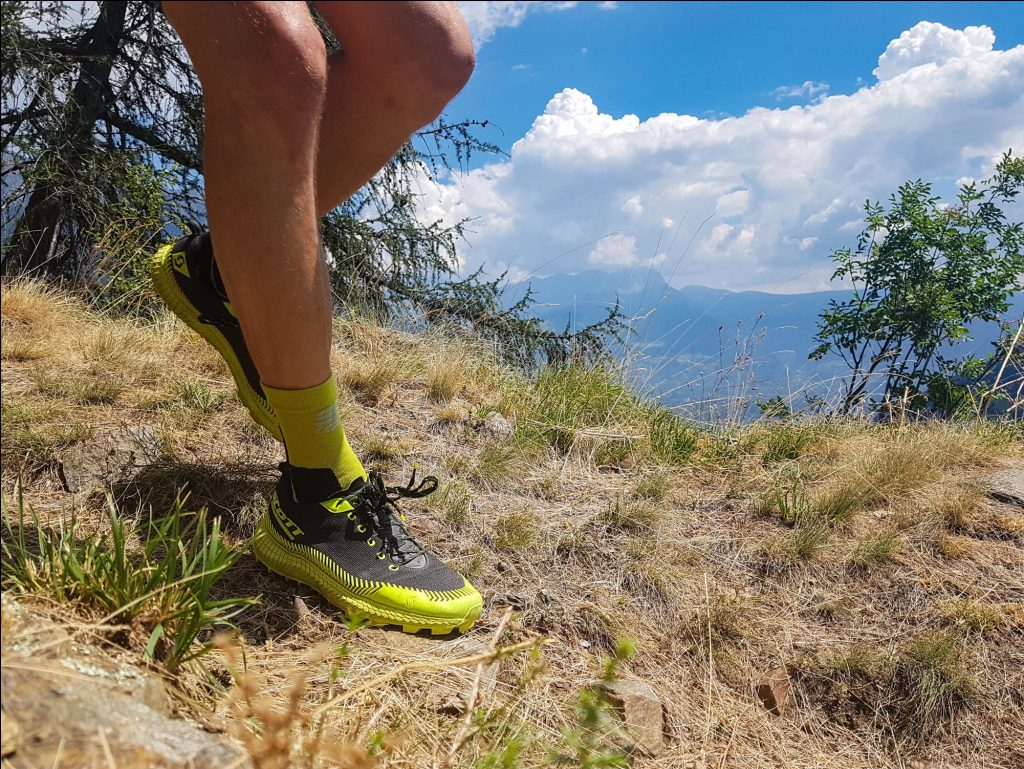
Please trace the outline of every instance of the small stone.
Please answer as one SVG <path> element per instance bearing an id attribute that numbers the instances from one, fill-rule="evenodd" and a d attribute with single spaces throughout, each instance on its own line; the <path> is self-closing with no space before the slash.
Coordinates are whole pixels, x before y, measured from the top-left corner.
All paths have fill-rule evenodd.
<path id="1" fill-rule="evenodd" d="M 580 639 L 579 644 L 582 648 L 589 649 L 591 646 L 591 644 L 588 640 L 584 639 Z"/>
<path id="2" fill-rule="evenodd" d="M 883 509 L 872 511 L 872 516 L 877 519 L 884 519 L 889 517 L 892 515 L 891 511 Z"/>
<path id="3" fill-rule="evenodd" d="M 146 425 L 131 425 L 97 435 L 75 444 L 65 452 L 61 459 L 60 473 L 68 490 L 74 492 L 85 492 L 97 487 L 130 480 L 144 467 L 159 460 L 162 453 L 160 437 L 154 429 Z"/>
<path id="4" fill-rule="evenodd" d="M 985 481 L 988 495 L 1000 501 L 1024 508 L 1024 467 L 1017 467 L 989 476 Z"/>
<path id="5" fill-rule="evenodd" d="M 293 605 L 296 615 L 298 621 L 302 621 L 311 613 L 302 597 L 296 595 L 293 599 Z"/>
<path id="6" fill-rule="evenodd" d="M 515 430 L 514 426 L 500 413 L 495 412 L 489 416 L 480 429 L 481 435 L 493 440 L 503 440 L 511 437 Z"/>
<path id="7" fill-rule="evenodd" d="M 515 609 L 521 610 L 525 608 L 528 602 L 521 595 L 511 592 L 504 595 L 502 599 L 502 603 Z"/>
<path id="8" fill-rule="evenodd" d="M 788 671 L 783 665 L 769 672 L 756 687 L 757 696 L 768 711 L 774 715 L 780 715 L 785 711 L 791 696 L 791 683 Z"/>
<path id="9" fill-rule="evenodd" d="M 663 706 L 657 692 L 647 682 L 636 680 L 617 680 L 605 685 L 609 699 L 620 711 L 626 731 L 635 746 L 648 755 L 655 756 L 661 752 L 664 746 L 664 717 Z"/>

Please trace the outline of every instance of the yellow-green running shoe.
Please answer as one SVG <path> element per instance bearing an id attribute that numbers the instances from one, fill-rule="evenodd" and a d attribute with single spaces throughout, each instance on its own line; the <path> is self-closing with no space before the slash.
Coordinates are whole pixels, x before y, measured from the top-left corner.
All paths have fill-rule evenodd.
<path id="1" fill-rule="evenodd" d="M 282 478 L 254 538 L 254 555 L 273 572 L 310 586 L 354 618 L 367 620 L 371 625 L 395 625 L 410 633 L 429 629 L 433 635 L 468 630 L 481 614 L 482 600 L 478 591 L 464 578 L 421 547 L 405 529 L 405 518 L 395 506 L 400 497 L 423 497 L 437 489 L 437 479 L 430 475 L 415 486 L 415 471 L 407 487 L 386 487 L 379 473 L 371 472 L 367 481 L 358 480 L 350 489 L 324 502 L 296 503 L 293 484 L 304 483 L 304 475 L 318 472 L 282 464 Z"/>
<path id="2" fill-rule="evenodd" d="M 282 436 L 278 421 L 264 394 L 258 373 L 245 343 L 240 326 L 229 301 L 214 260 L 209 232 L 195 232 L 159 249 L 151 262 L 151 274 L 155 289 L 171 310 L 186 324 L 211 344 L 226 361 L 236 383 L 240 399 L 250 412 L 254 420 L 280 441 Z"/>

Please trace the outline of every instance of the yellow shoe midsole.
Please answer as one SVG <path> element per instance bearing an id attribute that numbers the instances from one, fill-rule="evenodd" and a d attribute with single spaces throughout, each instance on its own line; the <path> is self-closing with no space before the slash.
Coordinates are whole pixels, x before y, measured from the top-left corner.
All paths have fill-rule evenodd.
<path id="1" fill-rule="evenodd" d="M 336 606 L 364 615 L 377 624 L 392 624 L 422 628 L 435 628 L 468 630 L 479 616 L 483 601 L 478 593 L 467 581 L 464 589 L 447 593 L 431 593 L 392 585 L 367 582 L 350 576 L 344 583 L 331 573 L 328 557 L 311 548 L 285 542 L 274 531 L 272 525 L 265 516 L 254 537 L 254 551 L 257 559 L 274 572 L 307 585 L 323 595 Z M 446 602 L 448 611 L 438 612 L 439 606 L 431 596 L 453 596 Z"/>
<path id="2" fill-rule="evenodd" d="M 249 383 L 241 364 L 227 340 L 215 327 L 199 321 L 199 317 L 168 271 L 169 255 L 173 248 L 173 244 L 169 244 L 159 249 L 151 261 L 150 270 L 155 289 L 159 295 L 176 316 L 215 348 L 227 363 L 235 381 L 240 399 L 249 411 L 255 421 L 266 429 L 278 440 L 283 440 L 279 426 L 275 417 L 260 400 Z"/>

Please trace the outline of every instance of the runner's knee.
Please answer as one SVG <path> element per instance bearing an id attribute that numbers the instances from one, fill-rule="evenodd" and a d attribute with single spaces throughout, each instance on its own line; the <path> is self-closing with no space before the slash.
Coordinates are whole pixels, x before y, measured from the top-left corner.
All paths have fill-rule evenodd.
<path id="1" fill-rule="evenodd" d="M 410 41 L 411 55 L 410 70 L 415 73 L 410 85 L 423 112 L 422 119 L 426 122 L 436 117 L 448 102 L 457 95 L 468 81 L 475 67 L 475 55 L 468 30 L 460 16 L 455 19 L 446 19 L 424 34 L 417 40 Z"/>
<path id="2" fill-rule="evenodd" d="M 326 51 L 321 37 L 313 25 L 298 26 L 288 17 L 274 17 L 266 26 L 264 44 L 249 54 L 243 66 L 250 71 L 245 75 L 249 81 L 248 108 L 262 109 L 270 119 L 275 117 L 285 120 L 318 118 L 325 94 L 327 79 Z M 225 62 L 225 66 L 238 67 L 239 63 Z"/>
<path id="3" fill-rule="evenodd" d="M 255 111 L 265 113 L 268 119 L 304 120 L 317 117 L 324 98 L 327 79 L 326 51 L 321 36 L 303 8 L 299 15 L 288 4 L 274 3 L 223 4 L 204 4 L 212 9 L 205 13 L 177 9 L 169 3 L 168 13 L 187 46 L 202 84 L 207 102 L 248 113 Z M 218 26 L 220 35 L 209 35 L 209 26 Z"/>

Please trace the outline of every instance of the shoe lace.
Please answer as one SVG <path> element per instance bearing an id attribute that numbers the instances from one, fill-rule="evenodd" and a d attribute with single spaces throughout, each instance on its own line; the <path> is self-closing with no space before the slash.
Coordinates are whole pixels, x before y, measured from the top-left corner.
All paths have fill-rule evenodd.
<path id="1" fill-rule="evenodd" d="M 417 485 L 415 467 L 406 486 L 387 486 L 379 473 L 371 471 L 365 484 L 354 493 L 344 497 L 352 506 L 355 513 L 368 522 L 372 531 L 371 537 L 376 536 L 380 538 L 383 551 L 395 562 L 405 564 L 425 552 L 405 527 L 405 516 L 398 510 L 397 503 L 403 498 L 424 498 L 438 489 L 438 479 L 434 476 L 424 476 Z"/>

